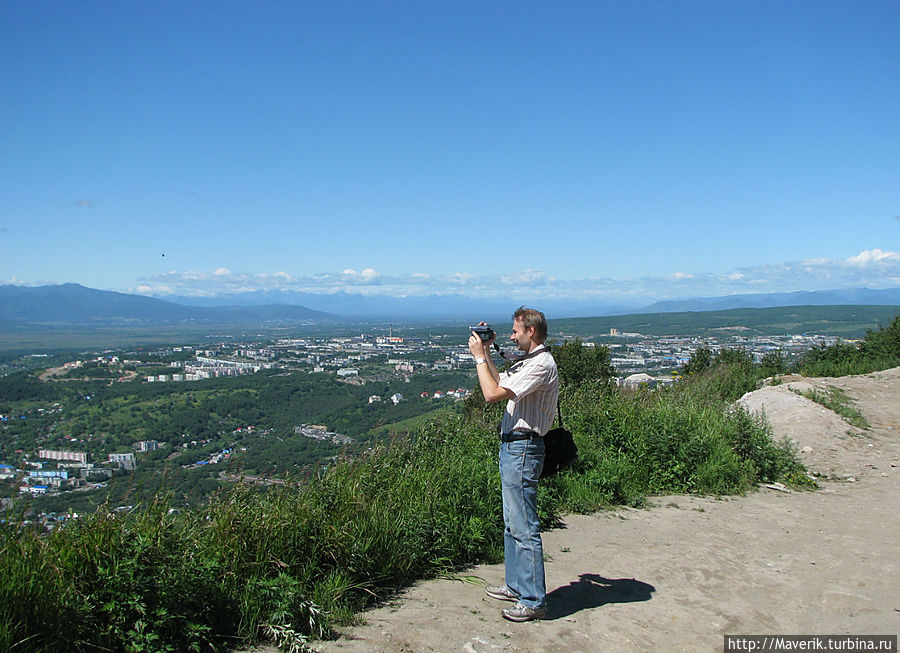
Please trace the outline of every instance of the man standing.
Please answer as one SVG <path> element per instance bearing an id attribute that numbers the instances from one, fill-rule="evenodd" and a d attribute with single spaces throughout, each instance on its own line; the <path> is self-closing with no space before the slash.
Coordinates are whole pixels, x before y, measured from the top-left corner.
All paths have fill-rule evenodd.
<path id="1" fill-rule="evenodd" d="M 491 347 L 496 336 L 484 341 L 474 331 L 467 342 L 475 360 L 479 383 L 485 399 L 489 403 L 508 400 L 501 424 L 500 463 L 504 523 L 505 585 L 486 588 L 486 594 L 496 599 L 515 602 L 513 607 L 502 610 L 502 617 L 518 622 L 544 618 L 546 614 L 546 592 L 542 545 L 537 507 L 538 480 L 544 463 L 544 435 L 551 428 L 556 409 L 558 396 L 558 373 L 556 364 L 544 342 L 547 335 L 547 322 L 542 312 L 520 306 L 513 316 L 513 328 L 510 338 L 524 355 L 507 370 L 500 374 L 491 359 Z"/>

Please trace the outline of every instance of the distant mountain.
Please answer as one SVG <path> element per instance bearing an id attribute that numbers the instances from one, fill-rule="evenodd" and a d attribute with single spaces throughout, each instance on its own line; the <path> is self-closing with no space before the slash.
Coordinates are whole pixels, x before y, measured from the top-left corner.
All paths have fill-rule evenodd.
<path id="1" fill-rule="evenodd" d="M 874 290 L 862 288 L 823 291 L 737 295 L 660 301 L 647 306 L 568 298 L 542 298 L 538 296 L 522 301 L 505 298 L 482 299 L 457 294 L 414 297 L 369 296 L 350 293 L 319 294 L 284 291 L 261 291 L 201 298 L 181 296 L 169 297 L 169 301 L 185 305 L 214 306 L 225 304 L 252 306 L 264 304 L 300 304 L 349 319 L 408 320 L 430 321 L 484 319 L 488 321 L 507 320 L 520 303 L 537 307 L 553 319 L 628 314 L 726 310 L 736 308 L 761 308 L 816 305 L 900 305 L 900 289 Z"/>
<path id="2" fill-rule="evenodd" d="M 303 305 L 348 319 L 367 320 L 371 319 L 386 320 L 396 319 L 423 320 L 457 319 L 463 316 L 482 316 L 507 315 L 512 309 L 493 300 L 478 299 L 459 295 L 436 295 L 420 297 L 396 297 L 380 295 L 374 296 L 342 292 L 327 294 L 319 294 L 288 291 L 257 291 L 253 292 L 200 298 L 183 296 L 168 297 L 169 301 L 185 305 L 214 306 L 226 303 L 243 306 L 255 306 L 267 304 Z"/>
<path id="3" fill-rule="evenodd" d="M 70 284 L 30 287 L 6 285 L 0 286 L 0 328 L 22 328 L 32 326 L 82 325 L 93 326 L 208 324 L 231 325 L 243 325 L 267 323 L 305 323 L 331 320 L 335 316 L 296 305 L 266 305 L 249 307 L 231 306 L 204 307 L 186 306 L 154 298 L 87 288 L 78 284 Z"/>
<path id="4" fill-rule="evenodd" d="M 636 311 L 643 313 L 659 313 L 693 311 L 711 311 L 741 308 L 767 308 L 797 306 L 854 305 L 877 305 L 881 306 L 900 305 L 900 288 L 873 290 L 865 288 L 777 293 L 749 294 L 660 301 Z"/>
<path id="5" fill-rule="evenodd" d="M 854 289 L 806 292 L 753 294 L 661 301 L 645 307 L 618 305 L 567 298 L 535 298 L 522 302 L 507 298 L 474 298 L 456 294 L 421 297 L 368 296 L 350 293 L 318 294 L 277 291 L 247 293 L 204 298 L 172 297 L 164 299 L 93 289 L 71 283 L 40 287 L 0 286 L 0 328 L 7 329 L 63 325 L 103 326 L 204 325 L 282 326 L 339 321 L 398 321 L 435 323 L 449 321 L 464 323 L 485 320 L 492 323 L 506 323 L 520 302 L 540 308 L 552 319 L 644 313 L 663 313 L 799 306 L 861 305 L 900 306 L 900 288 L 882 290 Z"/>
<path id="6" fill-rule="evenodd" d="M 257 291 L 230 295 L 203 297 L 173 296 L 167 300 L 180 304 L 199 306 L 214 306 L 226 303 L 244 306 L 252 306 L 269 303 L 286 304 L 300 304 L 349 319 L 408 320 L 425 321 L 508 320 L 520 303 L 539 308 L 551 317 L 576 317 L 588 315 L 610 315 L 640 310 L 640 304 L 622 305 L 593 300 L 540 298 L 518 301 L 507 298 L 478 298 L 457 294 L 401 297 L 373 296 L 344 292 L 320 294 L 285 291 Z"/>

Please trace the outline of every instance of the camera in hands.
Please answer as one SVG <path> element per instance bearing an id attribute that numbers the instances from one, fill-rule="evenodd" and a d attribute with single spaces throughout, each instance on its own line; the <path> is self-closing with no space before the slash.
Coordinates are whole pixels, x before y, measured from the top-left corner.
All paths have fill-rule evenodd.
<path id="1" fill-rule="evenodd" d="M 495 333 L 489 325 L 483 324 L 481 325 L 471 326 L 470 329 L 472 332 L 479 336 L 482 341 L 488 341 L 495 337 Z"/>

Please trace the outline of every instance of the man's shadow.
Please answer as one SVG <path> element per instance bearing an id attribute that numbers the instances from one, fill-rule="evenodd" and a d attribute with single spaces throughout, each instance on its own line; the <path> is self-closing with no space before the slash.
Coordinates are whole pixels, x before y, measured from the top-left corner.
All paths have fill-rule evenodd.
<path id="1" fill-rule="evenodd" d="M 598 607 L 610 603 L 621 603 L 645 601 L 650 600 L 656 588 L 649 584 L 633 579 L 609 579 L 596 574 L 581 574 L 578 580 L 556 589 L 548 594 L 548 610 L 547 619 L 557 619 L 566 617 L 582 610 Z"/>

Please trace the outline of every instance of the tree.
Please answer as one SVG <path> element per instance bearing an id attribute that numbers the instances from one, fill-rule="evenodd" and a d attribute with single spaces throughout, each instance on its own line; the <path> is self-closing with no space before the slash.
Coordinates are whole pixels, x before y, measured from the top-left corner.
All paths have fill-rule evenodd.
<path id="1" fill-rule="evenodd" d="M 746 349 L 739 347 L 737 348 L 727 348 L 721 349 L 715 357 L 714 362 L 717 365 L 722 364 L 739 366 L 743 368 L 750 368 L 752 365 L 752 357 Z"/>
<path id="2" fill-rule="evenodd" d="M 713 357 L 710 349 L 707 345 L 703 345 L 695 350 L 692 354 L 688 362 L 683 366 L 682 371 L 685 376 L 695 375 L 705 370 L 711 366 Z"/>
<path id="3" fill-rule="evenodd" d="M 769 377 L 779 374 L 783 374 L 787 372 L 787 361 L 782 350 L 768 352 L 762 356 L 760 364 L 760 370 L 764 376 Z"/>
<path id="4" fill-rule="evenodd" d="M 897 315 L 887 328 L 880 327 L 878 331 L 869 330 L 860 346 L 861 353 L 867 358 L 874 359 L 896 359 L 900 360 L 900 315 Z"/>
<path id="5" fill-rule="evenodd" d="M 579 337 L 574 340 L 551 347 L 551 352 L 557 364 L 560 380 L 563 387 L 574 387 L 587 382 L 594 382 L 608 383 L 615 375 L 615 370 L 611 363 L 610 353 L 608 347 L 602 346 L 585 346 Z"/>

